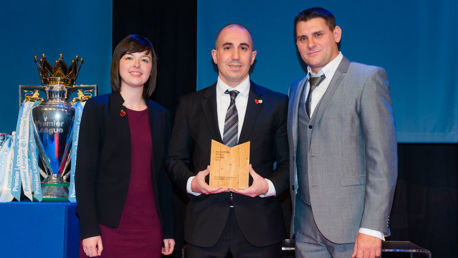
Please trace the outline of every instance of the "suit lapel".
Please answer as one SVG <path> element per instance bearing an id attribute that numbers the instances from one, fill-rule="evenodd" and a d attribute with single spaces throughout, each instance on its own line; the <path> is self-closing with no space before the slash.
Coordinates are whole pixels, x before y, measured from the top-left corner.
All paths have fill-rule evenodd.
<path id="1" fill-rule="evenodd" d="M 262 102 L 256 100 L 262 100 L 262 95 L 258 93 L 258 86 L 254 83 L 250 81 L 250 88 L 246 110 L 242 129 L 239 140 L 239 143 L 242 143 L 248 141 L 251 132 L 253 128 L 256 123 L 256 121 L 258 114 L 261 110 L 263 105 Z"/>
<path id="2" fill-rule="evenodd" d="M 293 128 L 297 128 L 298 124 L 298 117 L 299 105 L 301 98 L 302 94 L 301 94 L 305 86 L 307 80 L 307 76 L 303 76 L 305 77 L 301 80 L 296 83 L 298 84 L 293 84 L 290 90 L 289 96 L 289 100 L 288 117 L 289 128 L 293 129 L 289 131 L 290 133 L 289 137 L 291 137 L 291 141 L 293 144 L 293 149 L 294 153 L 296 153 L 297 141 L 297 129 Z"/>
<path id="3" fill-rule="evenodd" d="M 314 114 L 312 118 L 313 122 L 318 121 L 321 119 L 323 113 L 326 108 L 327 104 L 332 98 L 336 90 L 342 82 L 346 73 L 348 70 L 350 63 L 348 59 L 344 57 L 338 67 L 325 93 L 321 100 L 316 109 L 316 114 Z"/>
<path id="4" fill-rule="evenodd" d="M 217 113 L 216 98 L 216 84 L 215 84 L 205 90 L 204 89 L 201 93 L 203 100 L 201 103 L 202 104 L 202 108 L 205 118 L 206 123 L 207 121 L 207 127 L 209 128 L 212 138 L 220 142 L 222 142 L 222 138 L 220 134 L 218 123 Z"/>
<path id="5" fill-rule="evenodd" d="M 124 142 L 128 147 L 130 153 L 130 130 L 128 120 L 127 111 L 126 107 L 123 106 L 124 100 L 119 92 L 114 92 L 110 95 L 109 112 L 110 119 L 114 124 L 109 126 L 115 125 L 117 130 L 116 134 L 121 137 L 119 140 Z"/>

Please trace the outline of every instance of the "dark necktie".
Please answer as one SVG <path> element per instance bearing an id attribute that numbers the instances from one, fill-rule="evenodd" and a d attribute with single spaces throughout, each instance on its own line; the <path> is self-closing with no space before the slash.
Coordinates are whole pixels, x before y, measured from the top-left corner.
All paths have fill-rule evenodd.
<path id="1" fill-rule="evenodd" d="M 227 90 L 226 89 L 225 94 L 230 94 L 230 104 L 227 110 L 224 127 L 223 143 L 228 146 L 232 147 L 236 145 L 238 141 L 238 114 L 237 109 L 235 104 L 235 100 L 239 92 L 236 90 L 229 91 Z"/>
<path id="2" fill-rule="evenodd" d="M 325 79 L 325 75 L 324 74 L 320 76 L 312 77 L 310 73 L 309 74 L 309 90 L 306 101 L 306 111 L 309 117 L 311 117 L 311 95 L 314 89 Z"/>

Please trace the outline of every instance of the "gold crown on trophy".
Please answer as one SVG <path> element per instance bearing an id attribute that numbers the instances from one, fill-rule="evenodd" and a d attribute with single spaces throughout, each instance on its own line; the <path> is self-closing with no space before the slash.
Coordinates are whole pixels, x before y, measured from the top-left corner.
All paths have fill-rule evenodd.
<path id="1" fill-rule="evenodd" d="M 71 62 L 71 64 L 68 68 L 63 59 L 63 55 L 61 53 L 58 60 L 56 60 L 53 67 L 49 64 L 44 53 L 42 57 L 39 61 L 36 55 L 35 58 L 35 62 L 39 71 L 43 86 L 44 85 L 54 85 L 61 84 L 69 86 L 74 84 L 77 77 L 80 69 L 83 62 L 83 58 L 77 59 L 80 57 L 76 56 Z"/>

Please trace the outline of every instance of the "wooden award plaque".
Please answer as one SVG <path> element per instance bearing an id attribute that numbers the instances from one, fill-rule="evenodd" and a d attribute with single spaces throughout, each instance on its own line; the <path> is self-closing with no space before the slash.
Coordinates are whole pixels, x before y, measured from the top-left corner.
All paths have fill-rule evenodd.
<path id="1" fill-rule="evenodd" d="M 248 188 L 249 176 L 249 170 L 250 142 L 246 142 L 242 144 L 231 147 L 227 146 L 212 139 L 211 146 L 210 177 L 209 186 L 217 188 L 220 187 L 224 188 L 243 189 Z"/>

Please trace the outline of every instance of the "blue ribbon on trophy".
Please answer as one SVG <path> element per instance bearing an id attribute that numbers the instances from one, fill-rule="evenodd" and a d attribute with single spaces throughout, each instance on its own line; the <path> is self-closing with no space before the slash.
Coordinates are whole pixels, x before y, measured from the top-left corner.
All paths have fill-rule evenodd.
<path id="1" fill-rule="evenodd" d="M 13 171 L 12 178 L 13 186 L 11 192 L 15 199 L 20 201 L 21 193 L 21 186 L 22 186 L 24 195 L 30 200 L 33 201 L 32 178 L 32 174 L 38 171 L 38 163 L 34 163 L 29 157 L 36 157 L 36 146 L 34 145 L 33 132 L 33 122 L 31 118 L 32 109 L 39 103 L 38 102 L 26 102 L 22 104 L 19 113 L 19 118 L 17 123 L 14 147 Z"/>
<path id="2" fill-rule="evenodd" d="M 13 140 L 14 134 L 12 135 L 3 135 L 4 139 L 2 141 L 0 151 L 0 202 L 11 202 L 14 198 L 11 193 L 12 177 L 13 153 Z"/>
<path id="3" fill-rule="evenodd" d="M 74 178 L 75 174 L 77 154 L 78 142 L 80 124 L 85 102 L 79 101 L 81 102 L 76 102 L 74 106 L 75 110 L 75 115 L 73 127 L 72 138 L 72 143 L 73 141 L 71 152 L 71 165 L 70 176 L 69 197 L 69 201 L 72 202 L 76 202 L 76 198 Z"/>
<path id="4" fill-rule="evenodd" d="M 28 159 L 30 171 L 31 181 L 31 190 L 33 194 L 33 199 L 40 201 L 42 201 L 42 192 L 40 174 L 39 170 L 38 151 L 35 139 L 34 138 L 34 134 L 36 130 L 34 124 L 32 115 L 29 115 L 28 119 L 29 121 L 29 159 Z M 41 101 L 35 101 L 33 104 L 32 109 L 36 107 Z"/>
<path id="5" fill-rule="evenodd" d="M 19 143 L 22 139 L 22 142 L 24 142 L 26 127 L 26 123 L 27 119 L 25 119 L 24 105 L 21 105 L 18 118 L 16 129 L 16 133 L 14 139 L 14 144 L 13 161 L 12 178 L 11 193 L 16 200 L 20 201 L 21 189 L 21 176 L 20 167 L 18 165 L 18 161 L 21 162 L 21 158 L 19 156 L 20 148 L 25 148 L 25 145 Z M 23 163 L 19 163 L 20 164 L 24 164 Z M 27 133 L 28 136 L 28 130 Z"/>

